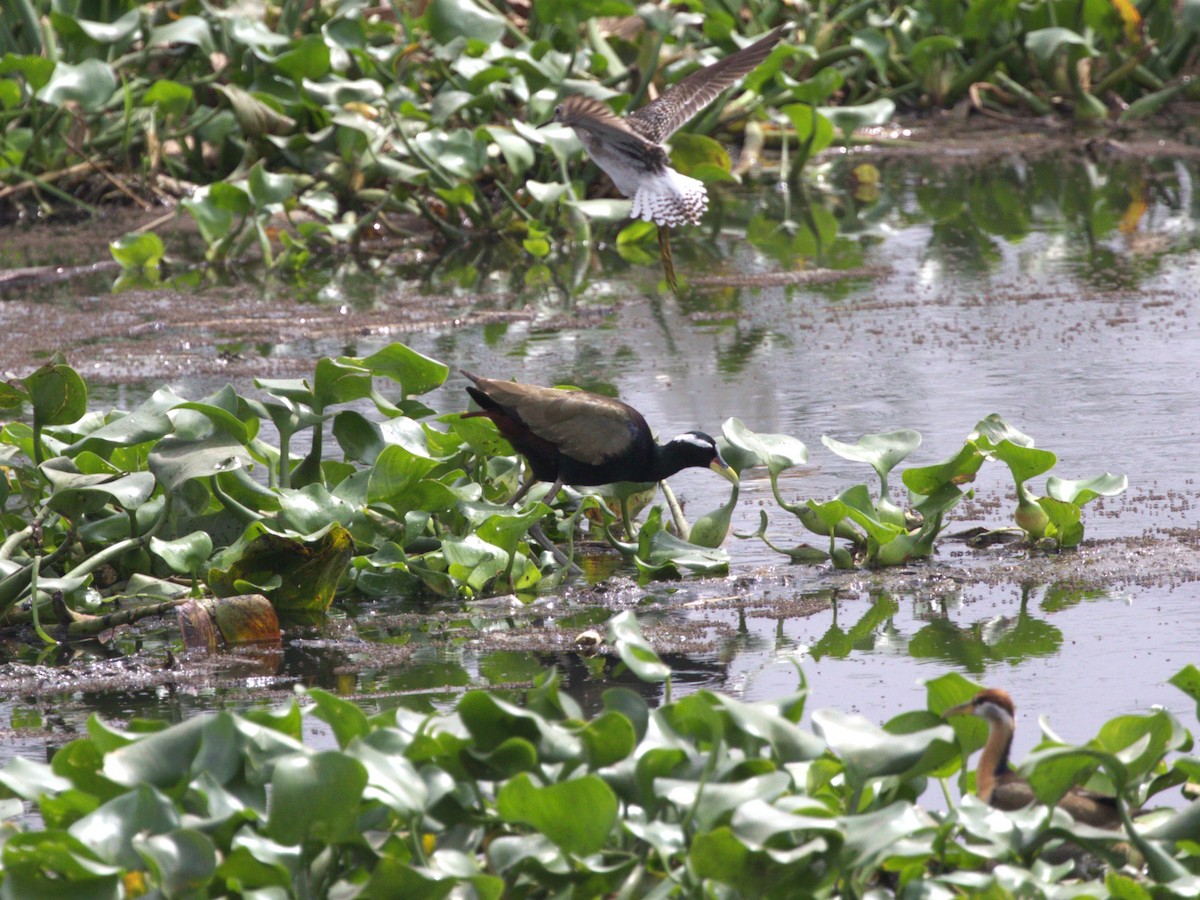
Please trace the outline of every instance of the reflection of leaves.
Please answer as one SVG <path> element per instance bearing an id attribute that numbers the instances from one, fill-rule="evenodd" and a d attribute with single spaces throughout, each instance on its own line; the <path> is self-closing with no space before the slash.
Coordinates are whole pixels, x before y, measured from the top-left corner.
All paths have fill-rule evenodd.
<path id="1" fill-rule="evenodd" d="M 825 656 L 837 658 L 847 658 L 853 650 L 868 651 L 873 650 L 875 643 L 875 636 L 880 627 L 897 613 L 899 605 L 890 595 L 882 594 L 875 599 L 873 604 L 859 620 L 847 631 L 843 631 L 838 625 L 836 619 L 836 603 L 834 607 L 834 620 L 830 628 L 810 650 L 811 655 L 816 661 Z"/>
<path id="2" fill-rule="evenodd" d="M 1057 652 L 1062 642 L 1062 631 L 1042 620 L 1022 613 L 1011 628 L 1005 627 L 1010 620 L 978 623 L 964 629 L 945 619 L 935 620 L 919 631 L 909 642 L 909 652 L 914 658 L 937 659 L 955 664 L 971 672 L 983 672 L 988 662 L 1013 661 L 1052 655 Z"/>

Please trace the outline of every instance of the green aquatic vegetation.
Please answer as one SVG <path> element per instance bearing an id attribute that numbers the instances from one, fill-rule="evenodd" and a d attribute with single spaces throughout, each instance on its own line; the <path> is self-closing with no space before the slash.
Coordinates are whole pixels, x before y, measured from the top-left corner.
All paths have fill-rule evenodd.
<path id="1" fill-rule="evenodd" d="M 196 594 L 201 584 L 218 597 L 262 592 L 283 615 L 322 615 L 339 591 L 378 596 L 463 597 L 554 589 L 572 570 L 531 543 L 529 531 L 540 524 L 570 550 L 580 536 L 601 537 L 647 579 L 726 572 L 730 557 L 721 548 L 738 495 L 696 521 L 695 543 L 684 538 L 692 530 L 678 513 L 669 532 L 660 507 L 652 508 L 639 528 L 631 520 L 656 495 L 656 485 L 621 485 L 579 496 L 561 509 L 536 501 L 514 510 L 505 502 L 515 489 L 520 463 L 492 423 L 451 413 L 439 417 L 419 398 L 444 383 L 449 368 L 398 343 L 369 356 L 320 359 L 310 379 L 259 379 L 257 396 L 244 396 L 229 385 L 200 400 L 189 400 L 163 387 L 133 410 L 89 411 L 84 380 L 60 357 L 0 391 L 7 409 L 27 409 L 33 425 L 11 420 L 1 431 L 0 623 L 21 620 L 28 605 L 47 622 L 59 615 L 52 596 L 60 591 L 68 612 L 103 603 L 92 582 L 102 567 L 116 574 L 117 589 L 162 599 L 183 592 L 168 577 L 182 574 Z M 618 521 L 633 537 L 613 538 Z M 302 440 L 308 448 L 300 459 L 291 449 Z"/>
<path id="2" fill-rule="evenodd" d="M 866 485 L 851 486 L 829 501 L 810 500 L 802 504 L 785 502 L 777 490 L 777 474 L 794 463 L 781 459 L 770 473 L 777 504 L 795 516 L 803 527 L 830 540 L 828 551 L 802 544 L 792 549 L 781 548 L 767 540 L 768 516 L 762 512 L 759 531 L 738 537 L 758 538 L 796 562 L 831 561 L 836 568 L 891 566 L 932 555 L 938 535 L 946 528 L 946 516 L 969 492 L 962 487 L 971 483 L 986 460 L 994 459 L 1010 467 L 1018 500 L 1013 518 L 1029 545 L 1054 550 L 1077 547 L 1085 535 L 1080 513 L 1085 504 L 1101 496 L 1118 496 L 1127 488 L 1127 477 L 1107 473 L 1081 481 L 1068 481 L 1051 476 L 1047 481 L 1047 497 L 1035 497 L 1027 482 L 1051 469 L 1057 461 L 1053 453 L 1033 447 L 1033 440 L 993 414 L 980 421 L 956 454 L 940 463 L 903 470 L 902 479 L 909 492 L 910 510 L 902 510 L 891 498 L 888 473 L 921 444 L 920 434 L 911 430 L 865 435 L 852 446 L 823 435 L 822 442 L 839 457 L 871 464 L 880 480 L 879 496 L 873 499 Z M 849 549 L 836 543 L 840 540 L 850 543 Z"/>
<path id="3" fill-rule="evenodd" d="M 159 192 L 183 197 L 215 263 L 236 260 L 252 250 L 277 270 L 299 269 L 316 253 L 347 246 L 361 249 L 377 234 L 435 233 L 444 244 L 487 239 L 511 250 L 535 282 L 595 229 L 626 218 L 627 203 L 588 196 L 595 167 L 581 168 L 581 148 L 565 128 L 544 128 L 564 90 L 590 94 L 626 111 L 687 75 L 712 46 L 726 53 L 739 47 L 738 33 L 760 34 L 787 19 L 789 37 L 730 101 L 707 110 L 673 144 L 675 165 L 710 184 L 742 178 L 725 150 L 742 136 L 750 150 L 777 140 L 788 156 L 782 167 L 790 179 L 812 155 L 859 127 L 887 122 L 895 112 L 954 106 L 965 98 L 984 108 L 1131 121 L 1156 114 L 1177 98 L 1196 97 L 1195 52 L 1200 16 L 1196 2 L 1041 4 L 852 3 L 795 7 L 769 2 L 737 16 L 721 4 L 701 3 L 665 10 L 623 2 L 538 4 L 527 15 L 465 0 L 437 0 L 422 7 L 373 7 L 359 0 L 265 10 L 219 9 L 191 0 L 170 8 L 126 2 L 74 7 L 45 0 L 3 0 L 0 12 L 0 202 L 48 213 L 67 206 L 90 212 L 110 195 L 148 207 Z M 596 16 L 636 16 L 642 31 L 630 41 Z M 116 248 L 123 266 L 144 267 L 154 248 Z"/>
<path id="4" fill-rule="evenodd" d="M 49 763 L 17 758 L 0 770 L 0 883 L 7 896 L 117 896 L 124 890 L 179 896 L 254 893 L 284 896 L 439 896 L 467 892 L 486 897 L 550 895 L 856 897 L 1071 895 L 1167 896 L 1193 894 L 1200 883 L 1194 803 L 1171 806 L 1175 790 L 1193 788 L 1200 768 L 1189 731 L 1166 710 L 1118 716 L 1078 747 L 1050 735 L 1019 765 L 1040 802 L 1015 813 L 989 809 L 971 795 L 966 760 L 985 740 L 984 722 L 970 717 L 944 721 L 940 714 L 980 689 L 956 673 L 928 681 L 926 709 L 903 711 L 882 725 L 836 710 L 815 708 L 802 676 L 791 694 L 753 703 L 704 690 L 674 700 L 669 694 L 671 675 L 628 611 L 609 619 L 605 652 L 644 681 L 665 684 L 669 692 L 657 707 L 629 687 L 607 688 L 595 715 L 585 715 L 549 670 L 527 692 L 469 691 L 452 708 L 426 714 L 397 707 L 370 718 L 352 702 L 315 688 L 280 709 L 209 713 L 174 725 L 139 720 L 123 730 L 93 715 L 84 735 L 60 748 Z M 1103 831 L 1081 825 L 1053 805 L 1073 786 L 1084 783 L 1111 791 L 1126 814 L 1120 829 Z M 1171 682 L 1200 703 L 1200 671 L 1188 665 Z M 332 734 L 337 746 L 319 750 L 303 742 L 318 724 Z M 945 811 L 925 809 L 923 800 L 931 784 L 943 788 Z M 1052 863 L 1073 846 L 1089 854 L 1079 867 Z M 41 822 L 16 820 L 30 806 Z"/>

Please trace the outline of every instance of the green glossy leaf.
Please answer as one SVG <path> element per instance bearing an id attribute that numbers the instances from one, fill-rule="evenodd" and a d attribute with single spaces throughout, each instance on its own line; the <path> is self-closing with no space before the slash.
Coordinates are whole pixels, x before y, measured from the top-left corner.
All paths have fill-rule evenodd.
<path id="1" fill-rule="evenodd" d="M 650 682 L 663 681 L 670 676 L 670 668 L 661 661 L 642 633 L 636 617 L 632 612 L 622 611 L 607 622 L 607 640 L 617 651 L 622 660 L 639 679 Z"/>
<path id="2" fill-rule="evenodd" d="M 505 32 L 506 28 L 504 20 L 496 14 L 493 7 L 484 8 L 471 0 L 434 0 L 426 7 L 424 22 L 430 33 L 438 43 L 445 44 L 460 36 L 488 43 L 496 42 Z"/>
<path id="3" fill-rule="evenodd" d="M 933 752 L 936 756 L 937 742 L 953 747 L 954 733 L 948 725 L 941 725 L 909 734 L 895 734 L 880 728 L 861 716 L 830 710 L 818 710 L 813 713 L 814 728 L 848 769 L 859 780 L 889 775 L 899 775 L 918 767 Z"/>
<path id="4" fill-rule="evenodd" d="M 822 435 L 822 443 L 833 452 L 845 459 L 867 463 L 881 476 L 885 476 L 900 462 L 921 444 L 921 435 L 916 431 L 905 429 L 893 432 L 863 435 L 853 446 Z"/>
<path id="5" fill-rule="evenodd" d="M 388 378 L 401 385 L 403 398 L 420 396 L 442 386 L 449 373 L 449 367 L 400 343 L 392 343 L 372 355 L 356 361 L 367 368 L 372 374 Z"/>
<path id="6" fill-rule="evenodd" d="M 165 250 L 162 240 L 152 232 L 145 232 L 140 234 L 132 233 L 123 236 L 109 244 L 112 255 L 123 268 L 154 268 L 158 266 L 164 254 Z"/>
<path id="7" fill-rule="evenodd" d="M 251 458 L 247 450 L 240 442 L 225 434 L 220 432 L 199 440 L 184 440 L 168 437 L 159 441 L 149 455 L 147 462 L 158 481 L 169 491 L 176 491 L 191 479 L 211 477 L 219 473 L 228 472 L 251 464 Z"/>
<path id="8" fill-rule="evenodd" d="M 1078 480 L 1070 480 L 1049 476 L 1046 483 L 1046 491 L 1049 497 L 1081 507 L 1100 496 L 1109 497 L 1118 496 L 1128 488 L 1127 476 L 1105 473 L 1088 479 Z"/>
<path id="9" fill-rule="evenodd" d="M 147 864 L 155 882 L 166 897 L 185 897 L 207 886 L 215 873 L 217 864 L 217 853 L 212 841 L 205 833 L 189 828 L 183 828 L 163 834 L 145 837 L 138 835 L 132 841 L 133 848 Z"/>
<path id="10" fill-rule="evenodd" d="M 774 476 L 789 468 L 807 462 L 808 450 L 802 442 L 790 436 L 781 434 L 761 434 L 751 431 L 738 418 L 730 418 L 723 424 L 719 446 L 723 457 L 737 472 L 754 465 L 765 465 Z M 727 448 L 735 448 L 739 453 Z"/>
<path id="11" fill-rule="evenodd" d="M 598 777 L 589 775 L 541 787 L 534 785 L 527 774 L 521 773 L 500 787 L 496 800 L 497 812 L 504 821 L 528 825 L 568 853 L 583 856 L 599 851 L 606 843 L 617 821 L 618 802 L 610 787 Z"/>
<path id="12" fill-rule="evenodd" d="M 1048 64 L 1057 52 L 1068 47 L 1079 47 L 1085 49 L 1085 55 L 1092 55 L 1092 49 L 1088 40 L 1081 35 L 1067 28 L 1061 27 L 1050 27 L 1029 32 L 1025 37 L 1025 46 L 1029 53 L 1042 65 Z"/>
<path id="13" fill-rule="evenodd" d="M 368 781 L 366 768 L 358 761 L 339 752 L 327 751 L 313 754 L 299 753 L 277 760 L 271 777 L 266 828 L 267 835 L 285 845 L 312 842 L 335 844 L 362 838 L 358 826 L 358 805 Z"/>
<path id="14" fill-rule="evenodd" d="M 85 111 L 94 112 L 103 109 L 116 91 L 117 80 L 111 67 L 97 59 L 86 59 L 77 65 L 61 61 L 57 63 L 48 82 L 36 92 L 37 99 L 52 106 L 59 106 L 72 103 L 77 104 Z"/>
<path id="15" fill-rule="evenodd" d="M 109 801 L 70 826 L 70 834 L 93 850 L 102 861 L 128 868 L 137 868 L 141 861 L 133 846 L 134 838 L 140 834 L 160 834 L 176 830 L 180 824 L 180 817 L 171 800 L 156 789 L 146 784 L 139 784 L 132 790 Z"/>
<path id="16" fill-rule="evenodd" d="M 77 372 L 63 362 L 51 362 L 40 367 L 25 379 L 31 402 L 36 423 L 46 426 L 67 425 L 77 422 L 87 411 L 87 386 Z"/>

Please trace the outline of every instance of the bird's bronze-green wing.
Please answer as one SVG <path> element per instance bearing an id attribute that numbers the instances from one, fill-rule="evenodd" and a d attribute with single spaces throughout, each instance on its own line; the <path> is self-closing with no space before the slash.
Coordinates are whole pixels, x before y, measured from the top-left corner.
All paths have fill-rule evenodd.
<path id="1" fill-rule="evenodd" d="M 556 445 L 562 453 L 584 463 L 597 465 L 627 449 L 633 440 L 634 425 L 642 423 L 640 413 L 620 401 L 585 391 L 572 391 L 479 378 L 479 386 L 496 403 L 515 412 L 534 434 Z"/>
<path id="2" fill-rule="evenodd" d="M 693 73 L 672 87 L 656 100 L 627 115 L 628 126 L 653 144 L 661 143 L 741 78 L 757 68 L 767 57 L 787 29 L 786 25 L 777 28 L 758 41 L 725 57 L 717 62 Z"/>

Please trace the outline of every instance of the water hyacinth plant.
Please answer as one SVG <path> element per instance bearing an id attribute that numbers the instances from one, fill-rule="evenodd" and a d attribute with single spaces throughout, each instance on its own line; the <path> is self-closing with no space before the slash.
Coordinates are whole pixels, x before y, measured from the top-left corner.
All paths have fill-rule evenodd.
<path id="1" fill-rule="evenodd" d="M 468 691 L 451 710 L 429 714 L 394 708 L 372 718 L 348 701 L 314 688 L 281 709 L 203 715 L 175 725 L 145 721 L 121 730 L 93 715 L 86 735 L 63 746 L 49 763 L 17 759 L 0 770 L 0 883 L 10 896 L 119 896 L 124 892 L 184 896 L 250 893 L 276 896 L 445 896 L 456 891 L 491 897 L 569 892 L 589 896 L 909 897 L 919 895 L 1178 896 L 1200 890 L 1195 802 L 1165 806 L 1177 788 L 1193 788 L 1200 768 L 1188 730 L 1165 710 L 1113 719 L 1086 745 L 1074 748 L 1048 736 L 1021 766 L 1040 802 L 1016 813 L 989 809 L 968 793 L 965 759 L 982 741 L 976 720 L 943 721 L 940 714 L 979 689 L 958 674 L 929 681 L 927 709 L 900 713 L 882 726 L 837 710 L 813 709 L 810 727 L 799 724 L 811 701 L 803 681 L 786 697 L 750 703 L 705 690 L 653 707 L 629 687 L 609 688 L 596 715 L 585 716 L 550 671 L 525 693 Z M 1101 779 L 1127 809 L 1155 807 L 1110 832 L 1080 825 L 1054 806 L 1068 787 Z M 647 681 L 669 681 L 670 675 L 627 611 L 609 620 L 607 649 Z M 317 719 L 333 734 L 337 748 L 319 750 L 302 742 Z M 1189 665 L 1171 681 L 1200 702 L 1200 671 Z M 922 801 L 930 784 L 943 786 L 946 811 L 929 810 Z M 41 821 L 15 819 L 30 806 Z M 1066 848 L 1079 863 L 1058 864 Z M 948 788 L 957 778 L 961 800 Z"/>
<path id="2" fill-rule="evenodd" d="M 548 497 L 515 510 L 506 503 L 516 487 L 521 462 L 489 421 L 450 413 L 439 416 L 419 399 L 446 379 L 448 367 L 396 343 L 369 356 L 319 359 L 311 379 L 259 379 L 259 397 L 245 397 L 229 385 L 196 402 L 163 387 L 131 411 L 88 411 L 87 383 L 60 357 L 0 391 L 4 407 L 27 410 L 28 422 L 15 420 L 0 428 L 0 462 L 5 472 L 0 553 L 0 624 L 52 621 L 76 635 L 101 626 L 93 615 L 121 595 L 101 596 L 93 583 L 100 572 L 119 589 L 156 602 L 204 590 L 220 598 L 262 593 L 282 615 L 320 617 L 340 591 L 373 596 L 469 597 L 554 590 L 572 570 L 531 542 L 530 530 L 540 525 L 571 554 L 576 543 L 587 538 L 629 561 L 642 579 L 724 574 L 731 558 L 723 546 L 739 494 L 735 484 L 727 501 L 688 524 L 664 487 L 671 514 L 654 505 L 635 528 L 631 519 L 655 497 L 654 485 L 617 485 L 570 495 L 561 507 Z M 718 445 L 736 472 L 765 467 L 778 503 L 807 529 L 829 540 L 829 550 L 803 545 L 783 552 L 796 561 L 888 567 L 931 555 L 946 518 L 986 459 L 996 459 L 1011 467 L 1018 494 L 1015 518 L 1029 544 L 1054 549 L 1076 546 L 1084 535 L 1079 509 L 1090 500 L 1124 491 L 1126 479 L 1108 474 L 1082 481 L 1049 480 L 1046 497 L 1034 498 L 1025 483 L 1055 460 L 995 415 L 982 420 L 959 452 L 943 463 L 903 471 L 911 508 L 902 511 L 890 495 L 889 472 L 920 444 L 913 430 L 866 436 L 853 446 L 825 438 L 826 447 L 873 466 L 881 482 L 877 499 L 864 484 L 850 487 L 829 501 L 788 502 L 779 494 L 778 475 L 809 458 L 805 444 L 787 435 L 756 434 L 735 418 L 725 423 Z M 300 435 L 309 449 L 298 460 L 291 449 Z M 274 427 L 275 443 L 259 435 L 265 422 Z M 766 539 L 767 514 L 754 537 Z M 170 580 L 183 575 L 190 591 Z"/>
<path id="3" fill-rule="evenodd" d="M 675 166 L 709 184 L 743 178 L 766 145 L 781 144 L 790 170 L 856 127 L 886 123 L 896 111 L 914 112 L 967 102 L 989 111 L 1137 121 L 1200 89 L 1194 77 L 1200 16 L 1195 2 L 953 5 L 918 2 L 899 7 L 871 1 L 834 7 L 758 3 L 737 17 L 721 4 L 693 4 L 664 11 L 613 0 L 602 6 L 570 0 L 529 8 L 460 0 L 434 0 L 422 7 L 287 3 L 266 13 L 186 1 L 169 9 L 127 1 L 69 9 L 48 0 L 4 0 L 0 7 L 0 184 L 0 205 L 9 213 L 73 208 L 87 213 L 112 198 L 150 208 L 158 197 L 182 197 L 215 262 L 238 258 L 251 249 L 278 269 L 299 266 L 315 252 L 387 237 L 434 233 L 446 244 L 487 237 L 527 256 L 532 272 L 562 243 L 625 217 L 625 204 L 591 195 L 596 173 L 573 166 L 581 148 L 564 129 L 542 129 L 564 91 L 589 94 L 624 112 L 686 75 L 714 47 L 726 54 L 740 46 L 737 33 L 761 34 L 786 21 L 790 34 L 732 104 L 710 110 L 674 142 Z M 744 143 L 748 164 L 733 166 L 724 147 Z M 153 247 L 125 257 L 153 259 Z"/>

